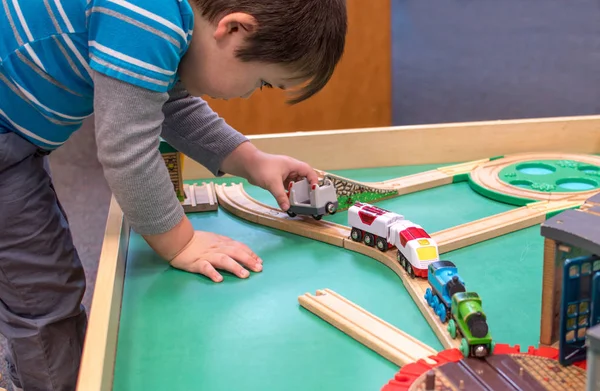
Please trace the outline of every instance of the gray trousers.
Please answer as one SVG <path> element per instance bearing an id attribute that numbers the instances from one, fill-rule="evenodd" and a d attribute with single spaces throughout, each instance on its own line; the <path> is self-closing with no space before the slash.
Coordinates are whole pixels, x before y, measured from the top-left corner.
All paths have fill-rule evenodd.
<path id="1" fill-rule="evenodd" d="M 47 158 L 32 144 L 14 133 L 0 134 L 0 332 L 7 340 L 9 349 L 6 355 L 11 380 L 25 391 L 63 391 L 75 389 L 87 321 L 86 312 L 81 302 L 85 289 L 85 277 L 83 268 L 73 242 L 66 216 L 57 198 L 48 169 Z"/>

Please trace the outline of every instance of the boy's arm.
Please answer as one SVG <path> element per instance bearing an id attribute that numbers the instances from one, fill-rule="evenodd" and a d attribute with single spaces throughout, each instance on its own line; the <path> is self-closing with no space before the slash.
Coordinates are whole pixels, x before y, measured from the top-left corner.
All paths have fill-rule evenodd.
<path id="1" fill-rule="evenodd" d="M 162 109 L 169 97 L 168 93 L 160 93 L 140 88 L 94 71 L 95 96 L 94 101 L 96 139 L 98 151 L 98 158 L 103 167 L 106 179 L 115 197 L 133 229 L 144 237 L 152 248 L 165 259 L 170 260 L 193 238 L 194 230 L 177 198 L 166 166 L 158 148 L 164 117 Z"/>
<path id="2" fill-rule="evenodd" d="M 241 144 L 249 140 L 245 136 L 230 126 L 210 108 L 206 101 L 200 98 L 191 96 L 179 81 L 169 93 L 169 99 L 165 104 L 163 108 L 165 119 L 161 136 L 174 147 L 187 156 L 203 165 L 215 176 L 220 176 L 226 173 L 236 175 L 245 174 L 238 170 L 232 169 L 234 165 L 229 164 L 228 171 L 224 172 L 223 162 Z M 253 148 L 249 144 L 246 148 Z"/>

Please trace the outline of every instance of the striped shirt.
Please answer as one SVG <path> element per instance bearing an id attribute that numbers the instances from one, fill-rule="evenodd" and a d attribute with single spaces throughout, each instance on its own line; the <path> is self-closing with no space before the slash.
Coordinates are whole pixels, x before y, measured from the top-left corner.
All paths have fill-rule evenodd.
<path id="1" fill-rule="evenodd" d="M 55 149 L 64 143 L 93 112 L 94 87 L 91 75 L 92 69 L 103 74 L 152 91 L 163 92 L 169 91 L 177 81 L 177 71 L 180 60 L 187 50 L 191 41 L 194 19 L 193 11 L 187 0 L 0 0 L 0 132 L 16 132 L 43 149 Z"/>

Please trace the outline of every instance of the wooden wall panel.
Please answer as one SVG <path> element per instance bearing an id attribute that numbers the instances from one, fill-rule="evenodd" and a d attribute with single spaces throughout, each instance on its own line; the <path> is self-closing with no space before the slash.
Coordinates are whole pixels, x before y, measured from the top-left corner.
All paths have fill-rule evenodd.
<path id="1" fill-rule="evenodd" d="M 293 106 L 287 105 L 285 92 L 275 89 L 265 89 L 255 92 L 250 99 L 216 100 L 204 97 L 213 109 L 223 117 L 231 125 L 246 135 L 318 130 L 329 130 L 385 126 L 391 126 L 391 29 L 390 0 L 367 1 L 363 0 L 348 0 L 348 33 L 345 54 L 329 84 L 318 94 L 308 100 Z"/>

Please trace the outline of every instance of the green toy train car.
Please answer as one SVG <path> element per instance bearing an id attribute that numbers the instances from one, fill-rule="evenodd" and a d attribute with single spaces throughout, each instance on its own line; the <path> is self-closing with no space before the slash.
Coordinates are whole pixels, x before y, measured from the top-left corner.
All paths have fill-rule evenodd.
<path id="1" fill-rule="evenodd" d="M 457 334 L 463 336 L 460 346 L 460 350 L 464 357 L 476 357 L 481 358 L 492 354 L 494 347 L 494 343 L 490 334 L 485 313 L 482 308 L 482 302 L 478 294 L 474 292 L 459 292 L 452 295 L 451 312 L 452 319 L 448 322 L 448 330 L 452 338 L 456 338 Z"/>

